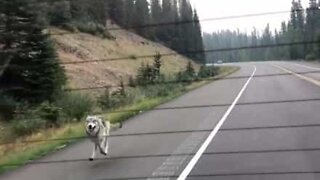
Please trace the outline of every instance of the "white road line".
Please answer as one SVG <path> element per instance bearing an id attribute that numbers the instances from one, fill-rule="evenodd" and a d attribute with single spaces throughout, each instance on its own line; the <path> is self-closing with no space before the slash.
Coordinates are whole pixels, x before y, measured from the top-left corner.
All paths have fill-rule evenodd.
<path id="1" fill-rule="evenodd" d="M 198 161 L 209 145 L 212 141 L 215 136 L 226 120 L 244 92 L 255 74 L 257 69 L 255 65 L 254 68 L 254 70 L 250 77 L 242 88 L 241 90 L 231 105 L 221 119 L 213 130 L 204 142 L 188 164 L 179 176 L 177 180 L 185 180 L 192 170 Z"/>
<path id="2" fill-rule="evenodd" d="M 316 80 L 306 76 L 301 75 L 289 70 L 288 69 L 275 64 L 272 65 L 288 73 L 296 76 L 299 77 L 299 78 L 309 82 L 318 86 L 320 86 L 320 81 Z"/>
<path id="3" fill-rule="evenodd" d="M 293 64 L 297 66 L 298 66 L 310 69 L 315 70 L 320 70 L 320 68 L 313 67 L 305 65 L 304 65 L 297 63 L 291 63 Z"/>

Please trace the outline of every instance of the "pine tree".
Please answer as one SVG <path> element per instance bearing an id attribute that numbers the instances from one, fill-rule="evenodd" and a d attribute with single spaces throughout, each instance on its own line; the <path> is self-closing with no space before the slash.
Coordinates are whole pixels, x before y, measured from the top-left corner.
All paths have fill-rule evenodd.
<path id="1" fill-rule="evenodd" d="M 195 70 L 191 61 L 190 60 L 187 64 L 185 72 L 188 76 L 193 78 L 195 75 Z"/>
<path id="2" fill-rule="evenodd" d="M 196 53 L 194 54 L 194 58 L 198 63 L 205 64 L 206 56 L 205 58 L 204 46 L 203 41 L 201 28 L 199 18 L 196 10 L 194 10 L 194 15 L 193 19 L 194 21 L 193 25 L 194 33 L 194 44 Z"/>
<path id="3" fill-rule="evenodd" d="M 89 5 L 87 0 L 70 0 L 70 8 L 72 21 L 81 22 L 83 22 L 88 21 L 89 17 L 88 10 Z"/>
<path id="4" fill-rule="evenodd" d="M 90 21 L 103 26 L 106 26 L 106 21 L 108 17 L 107 11 L 107 7 L 108 7 L 107 3 L 109 0 L 108 1 L 104 0 L 91 0 L 89 1 L 87 0 L 88 4 L 89 2 L 88 9 L 89 21 Z M 121 2 L 121 0 L 117 0 L 120 2 Z"/>
<path id="5" fill-rule="evenodd" d="M 138 34 L 147 38 L 151 37 L 150 36 L 150 33 L 149 33 L 147 28 L 140 27 L 138 26 L 144 26 L 150 24 L 150 19 L 149 4 L 147 0 L 137 0 L 135 4 L 135 8 L 134 25 L 139 27 L 135 29 L 135 30 Z"/>
<path id="6" fill-rule="evenodd" d="M 295 29 L 298 27 L 297 16 L 296 9 L 297 11 L 297 5 L 295 1 L 296 0 L 292 0 L 291 15 L 290 20 L 290 24 L 294 30 Z"/>
<path id="7" fill-rule="evenodd" d="M 264 45 L 268 45 L 273 44 L 272 38 L 272 34 L 271 33 L 269 24 L 267 24 L 266 28 L 265 28 L 263 33 L 262 35 L 261 44 Z M 271 49 L 269 48 L 265 48 L 264 51 L 263 56 L 263 60 L 272 59 L 273 59 L 271 52 Z"/>
<path id="8" fill-rule="evenodd" d="M 57 26 L 65 26 L 69 23 L 71 22 L 71 11 L 70 2 L 54 2 L 56 3 L 51 3 L 49 6 L 49 3 L 44 6 L 43 9 L 47 9 L 48 13 L 48 20 L 50 25 Z"/>
<path id="9" fill-rule="evenodd" d="M 258 39 L 259 37 L 257 36 L 259 36 L 257 31 L 255 27 L 251 33 L 251 46 L 258 46 L 259 44 Z M 257 60 L 255 61 L 259 60 L 259 58 L 256 50 L 251 50 L 249 51 L 250 53 L 250 59 L 253 60 Z"/>
<path id="10" fill-rule="evenodd" d="M 125 0 L 124 3 L 124 13 L 125 11 L 124 18 L 124 25 L 126 28 L 130 27 L 134 25 L 134 17 L 136 13 L 136 11 L 135 4 L 133 0 Z"/>
<path id="11" fill-rule="evenodd" d="M 161 57 L 162 57 L 160 53 L 158 51 L 157 53 L 154 57 L 154 62 L 153 67 L 156 80 L 157 78 L 158 80 L 160 76 L 161 66 L 162 66 Z"/>
<path id="12" fill-rule="evenodd" d="M 317 31 L 319 31 L 320 29 L 320 25 L 319 21 L 320 15 L 320 10 L 316 0 L 310 0 L 309 5 L 306 12 L 307 13 L 306 17 L 306 21 L 305 36 L 306 41 L 312 41 L 316 39 Z M 306 50 L 308 54 L 315 54 L 316 48 L 316 46 L 311 44 L 310 45 L 306 45 Z"/>
<path id="13" fill-rule="evenodd" d="M 4 12 L 5 20 L 5 26 L 4 31 L 6 35 L 4 39 L 4 49 L 12 50 L 16 48 L 16 51 L 12 51 L 9 65 L 5 70 L 1 78 L 0 83 L 1 87 L 6 87 L 6 94 L 7 94 L 19 100 L 26 101 L 33 103 L 37 103 L 48 100 L 52 100 L 55 94 L 59 92 L 65 82 L 65 78 L 63 69 L 60 66 L 52 43 L 47 35 L 43 33 L 43 25 L 38 21 L 37 10 L 38 9 L 29 7 L 30 0 L 5 0 Z"/>
<path id="14" fill-rule="evenodd" d="M 297 21 L 297 25 L 300 32 L 303 32 L 305 23 L 305 13 L 301 3 L 301 0 L 298 0 L 298 2 L 296 2 L 296 7 Z"/>
<path id="15" fill-rule="evenodd" d="M 125 5 L 123 0 L 107 0 L 108 6 L 108 10 L 110 18 L 120 25 L 123 26 L 127 25 L 126 24 L 125 19 Z M 129 0 L 131 1 L 133 0 Z"/>
<path id="16" fill-rule="evenodd" d="M 107 13 L 107 5 L 105 0 L 89 0 L 91 1 L 85 0 L 70 0 L 70 4 L 71 18 L 73 22 L 80 23 L 84 25 L 91 23 L 98 24 L 104 26 L 106 25 Z"/>
<path id="17" fill-rule="evenodd" d="M 162 23 L 170 22 L 174 22 L 175 21 L 174 16 L 172 1 L 170 0 L 163 0 L 162 5 L 162 10 L 161 17 Z M 173 30 L 172 32 L 173 26 L 163 26 L 165 27 L 161 27 L 161 32 L 159 36 L 160 39 L 170 47 L 172 43 L 171 43 L 173 35 Z"/>
<path id="18" fill-rule="evenodd" d="M 176 23 L 171 27 L 173 35 L 172 33 L 172 36 L 170 46 L 173 49 L 178 51 L 182 49 L 180 42 L 181 37 L 182 38 L 181 34 L 182 30 L 181 25 Z M 178 22 L 181 21 L 180 17 L 179 13 L 180 14 L 178 6 L 178 4 L 177 0 L 173 0 L 172 9 L 174 17 L 174 22 Z"/>
<path id="19" fill-rule="evenodd" d="M 126 92 L 124 82 L 122 78 L 120 78 L 119 89 L 118 90 L 118 94 L 122 96 L 126 96 Z"/>
<path id="20" fill-rule="evenodd" d="M 159 0 L 152 0 L 151 3 L 151 18 L 152 24 L 157 24 L 161 23 L 162 16 L 161 12 L 162 14 L 162 8 L 160 4 Z M 160 26 L 156 27 L 155 27 L 150 30 L 154 31 L 152 32 L 154 37 L 152 38 L 158 39 L 158 38 L 160 35 L 162 31 L 162 27 Z"/>

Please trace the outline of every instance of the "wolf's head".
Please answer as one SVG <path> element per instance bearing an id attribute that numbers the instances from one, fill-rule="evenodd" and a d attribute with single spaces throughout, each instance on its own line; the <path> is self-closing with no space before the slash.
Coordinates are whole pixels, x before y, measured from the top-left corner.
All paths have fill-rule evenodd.
<path id="1" fill-rule="evenodd" d="M 101 119 L 99 117 L 95 116 L 88 116 L 86 119 L 86 131 L 88 135 L 93 136 L 97 136 L 100 130 L 99 121 L 101 121 Z"/>

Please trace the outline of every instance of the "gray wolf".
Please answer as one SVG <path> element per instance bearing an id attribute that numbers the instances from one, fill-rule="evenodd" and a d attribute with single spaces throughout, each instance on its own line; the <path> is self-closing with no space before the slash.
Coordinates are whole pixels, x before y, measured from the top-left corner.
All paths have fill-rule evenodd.
<path id="1" fill-rule="evenodd" d="M 111 127 L 111 125 L 109 121 L 104 121 L 102 117 L 98 116 L 87 116 L 86 121 L 86 132 L 88 136 L 93 143 L 94 144 L 93 149 L 93 151 L 91 156 L 88 160 L 93 161 L 96 156 L 96 152 L 98 148 L 100 152 L 103 155 L 107 156 L 108 152 L 109 145 L 108 142 L 108 137 L 110 133 Z"/>

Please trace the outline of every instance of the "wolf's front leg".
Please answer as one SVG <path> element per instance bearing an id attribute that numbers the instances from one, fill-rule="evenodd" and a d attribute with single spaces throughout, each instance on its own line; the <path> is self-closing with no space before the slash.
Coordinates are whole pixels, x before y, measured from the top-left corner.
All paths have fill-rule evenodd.
<path id="1" fill-rule="evenodd" d="M 106 147 L 107 147 L 108 144 L 107 139 L 108 138 L 104 137 L 101 142 L 100 145 L 100 153 L 106 156 L 108 152 L 106 151 L 108 151 Z"/>
<path id="2" fill-rule="evenodd" d="M 93 147 L 93 151 L 91 157 L 88 159 L 91 161 L 93 161 L 96 155 L 97 146 L 96 142 Z"/>
<path id="3" fill-rule="evenodd" d="M 108 154 L 108 146 L 109 148 L 108 143 L 108 138 L 106 136 L 105 142 L 106 140 L 105 145 L 105 154 Z"/>

